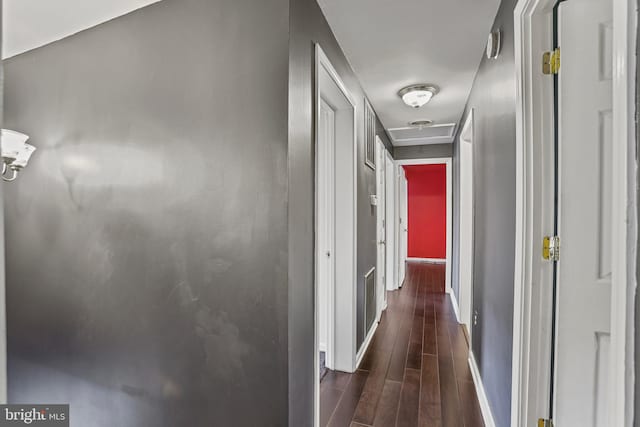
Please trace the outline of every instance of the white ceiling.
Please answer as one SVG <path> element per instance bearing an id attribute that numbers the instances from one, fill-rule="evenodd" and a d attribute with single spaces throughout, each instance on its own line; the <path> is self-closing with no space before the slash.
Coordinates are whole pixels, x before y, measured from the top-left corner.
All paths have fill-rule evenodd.
<path id="1" fill-rule="evenodd" d="M 434 125 L 457 124 L 460 120 L 499 5 L 500 0 L 318 0 L 321 7 L 334 33 L 361 82 L 374 108 L 386 129 L 406 128 L 410 121 L 425 119 L 434 120 Z M 407 107 L 396 94 L 402 87 L 418 83 L 434 83 L 441 91 L 425 106 L 417 110 Z M 395 141 L 393 145 L 416 145 L 428 143 L 445 142 L 442 138 L 433 140 L 426 136 L 409 141 Z"/>
<path id="2" fill-rule="evenodd" d="M 428 119 L 434 121 L 434 125 L 456 125 L 460 119 L 500 0 L 318 0 L 333 30 L 385 127 L 393 134 L 407 133 L 407 123 L 414 120 Z M 50 43 L 156 2 L 160 0 L 3 0 L 3 58 L 7 58 Z M 440 91 L 430 103 L 418 110 L 405 106 L 397 95 L 399 88 L 416 83 L 433 83 L 440 87 Z M 426 127 L 410 138 L 394 140 L 394 145 L 414 145 L 433 143 L 451 142 L 451 138 L 436 136 Z"/>
<path id="3" fill-rule="evenodd" d="M 3 0 L 2 10 L 3 18 L 2 58 L 7 58 L 47 44 L 110 20 L 160 0 Z"/>

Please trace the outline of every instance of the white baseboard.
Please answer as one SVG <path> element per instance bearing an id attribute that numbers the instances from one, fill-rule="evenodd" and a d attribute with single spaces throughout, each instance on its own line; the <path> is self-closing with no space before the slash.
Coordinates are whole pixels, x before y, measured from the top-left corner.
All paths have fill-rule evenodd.
<path id="1" fill-rule="evenodd" d="M 452 289 L 448 288 L 446 291 L 450 296 L 452 303 L 457 322 L 460 324 L 462 323 L 461 320 L 459 312 L 459 305 L 456 297 L 454 291 L 453 293 Z"/>
<path id="2" fill-rule="evenodd" d="M 364 342 L 360 349 L 357 353 L 356 358 L 356 365 L 354 371 L 358 369 L 376 331 L 380 321 L 375 321 L 369 332 L 365 338 Z"/>
<path id="3" fill-rule="evenodd" d="M 468 360 L 475 387 L 484 421 L 486 427 L 494 427 L 496 426 L 486 394 L 475 358 L 470 348 L 469 354 L 469 358 Z"/>
<path id="4" fill-rule="evenodd" d="M 442 264 L 446 263 L 446 259 L 436 258 L 422 258 L 410 257 L 406 259 L 408 260 L 407 261 L 421 262 L 436 263 L 442 263 Z"/>

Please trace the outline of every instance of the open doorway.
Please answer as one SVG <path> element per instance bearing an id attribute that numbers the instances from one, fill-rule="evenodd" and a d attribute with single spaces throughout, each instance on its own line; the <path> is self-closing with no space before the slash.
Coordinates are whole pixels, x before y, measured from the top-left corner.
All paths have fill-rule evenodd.
<path id="1" fill-rule="evenodd" d="M 316 45 L 316 153 L 315 208 L 315 353 L 314 375 L 315 381 L 315 414 L 316 426 L 319 421 L 319 387 L 322 376 L 328 370 L 351 372 L 355 370 L 356 306 L 356 207 L 355 202 L 356 186 L 356 158 L 355 103 L 335 69 L 319 45 Z"/>
<path id="2" fill-rule="evenodd" d="M 398 200 L 398 207 L 399 215 L 398 224 L 406 237 L 399 239 L 399 254 L 405 254 L 405 259 L 399 258 L 397 262 L 411 261 L 443 264 L 445 268 L 445 274 L 443 286 L 444 291 L 451 294 L 458 319 L 458 305 L 454 295 L 451 291 L 451 254 L 452 232 L 452 181 L 451 158 L 436 158 L 432 159 L 422 159 L 400 160 L 396 163 L 403 172 L 399 181 L 407 184 L 398 184 L 398 191 L 401 196 Z M 400 221 L 404 221 L 401 226 Z"/>

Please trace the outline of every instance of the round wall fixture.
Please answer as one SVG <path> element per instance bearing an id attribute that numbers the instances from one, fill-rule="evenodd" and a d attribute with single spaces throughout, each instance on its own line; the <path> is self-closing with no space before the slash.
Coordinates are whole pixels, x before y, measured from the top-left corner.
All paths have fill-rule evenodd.
<path id="1" fill-rule="evenodd" d="M 428 103 L 434 95 L 438 93 L 438 88 L 431 84 L 416 84 L 404 88 L 399 91 L 398 94 L 406 105 L 415 108 L 419 108 Z"/>
<path id="2" fill-rule="evenodd" d="M 427 127 L 433 124 L 433 121 L 431 120 L 415 120 L 417 121 L 412 121 L 407 124 L 412 127 L 418 127 L 420 128 Z"/>
<path id="3" fill-rule="evenodd" d="M 486 54 L 487 58 L 491 59 L 495 59 L 499 56 L 501 45 L 501 32 L 498 28 L 498 30 L 493 31 L 489 34 L 488 39 L 486 50 Z"/>

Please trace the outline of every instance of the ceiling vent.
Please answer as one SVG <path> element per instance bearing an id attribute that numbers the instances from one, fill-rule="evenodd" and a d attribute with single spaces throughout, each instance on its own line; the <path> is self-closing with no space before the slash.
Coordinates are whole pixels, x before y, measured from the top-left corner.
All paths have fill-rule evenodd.
<path id="1" fill-rule="evenodd" d="M 450 124 L 442 124 L 427 126 L 415 126 L 389 129 L 388 131 L 394 145 L 397 146 L 404 146 L 447 143 L 452 143 L 455 134 L 456 124 L 452 123 Z"/>

